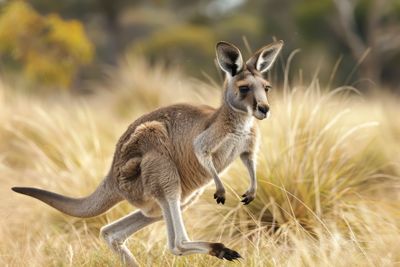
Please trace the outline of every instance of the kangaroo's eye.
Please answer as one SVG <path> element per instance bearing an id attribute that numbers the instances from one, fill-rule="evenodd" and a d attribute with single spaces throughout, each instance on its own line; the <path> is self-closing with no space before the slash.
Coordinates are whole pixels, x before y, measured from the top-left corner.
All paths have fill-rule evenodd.
<path id="1" fill-rule="evenodd" d="M 241 94 L 245 94 L 249 92 L 250 90 L 251 89 L 247 86 L 241 86 L 240 85 L 239 90 Z"/>
<path id="2" fill-rule="evenodd" d="M 264 88 L 266 92 L 267 92 L 273 88 L 269 85 L 266 85 Z"/>

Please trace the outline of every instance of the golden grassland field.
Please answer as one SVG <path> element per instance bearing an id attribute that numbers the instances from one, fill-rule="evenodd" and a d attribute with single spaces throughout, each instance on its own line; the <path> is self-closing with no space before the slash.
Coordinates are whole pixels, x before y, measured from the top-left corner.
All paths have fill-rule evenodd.
<path id="1" fill-rule="evenodd" d="M 177 257 L 167 252 L 164 222 L 159 222 L 131 237 L 127 244 L 142 266 L 400 266 L 400 110 L 399 99 L 385 93 L 377 93 L 367 97 L 356 93 L 353 89 L 344 87 L 331 90 L 320 86 L 316 78 L 308 84 L 286 82 L 271 92 L 271 118 L 261 122 L 262 142 L 258 160 L 258 176 L 259 190 L 256 200 L 248 206 L 241 205 L 239 196 L 247 187 L 247 172 L 240 162 L 236 162 L 222 177 L 227 189 L 227 203 L 223 206 L 215 204 L 212 195 L 215 187 L 209 188 L 198 202 L 184 213 L 189 235 L 194 239 L 220 240 L 240 253 L 245 259 L 232 263 L 205 255 Z M 151 67 L 142 59 L 127 59 L 121 68 L 110 71 L 108 82 L 98 85 L 87 85 L 96 89 L 92 95 L 83 97 L 69 94 L 37 96 L 17 89 L 2 82 L 0 89 L 0 266 L 120 266 L 119 259 L 113 255 L 99 237 L 99 227 L 128 213 L 132 208 L 127 203 L 120 204 L 104 215 L 85 220 L 66 216 L 36 200 L 13 193 L 9 188 L 15 185 L 34 186 L 77 197 L 87 195 L 95 189 L 110 167 L 114 146 L 128 124 L 144 113 L 157 107 L 183 101 L 218 106 L 221 92 L 214 82 L 203 83 L 187 77 L 178 70 L 157 66 Z"/>

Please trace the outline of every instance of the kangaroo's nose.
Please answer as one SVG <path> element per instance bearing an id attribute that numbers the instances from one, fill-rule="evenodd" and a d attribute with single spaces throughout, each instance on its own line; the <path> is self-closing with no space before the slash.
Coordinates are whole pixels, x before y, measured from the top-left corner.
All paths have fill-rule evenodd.
<path id="1" fill-rule="evenodd" d="M 265 115 L 267 114 L 269 110 L 269 106 L 267 105 L 258 105 L 257 107 L 258 111 Z"/>

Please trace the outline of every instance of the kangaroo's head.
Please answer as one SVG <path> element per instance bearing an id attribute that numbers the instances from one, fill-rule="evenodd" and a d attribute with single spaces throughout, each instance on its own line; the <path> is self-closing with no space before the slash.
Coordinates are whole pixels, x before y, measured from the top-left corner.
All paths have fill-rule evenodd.
<path id="1" fill-rule="evenodd" d="M 261 120 L 268 117 L 269 107 L 267 96 L 268 91 L 271 89 L 271 84 L 261 75 L 270 69 L 277 57 L 283 45 L 283 41 L 278 41 L 263 47 L 259 50 L 245 63 L 244 62 L 240 50 L 235 46 L 226 42 L 217 42 L 216 49 L 217 60 L 220 67 L 226 74 L 224 101 L 233 109 L 238 112 L 246 113 L 255 117 Z"/>

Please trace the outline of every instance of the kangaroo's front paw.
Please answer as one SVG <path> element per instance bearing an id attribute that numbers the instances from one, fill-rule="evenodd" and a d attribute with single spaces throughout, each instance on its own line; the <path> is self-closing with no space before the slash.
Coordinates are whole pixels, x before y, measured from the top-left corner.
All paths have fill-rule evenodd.
<path id="1" fill-rule="evenodd" d="M 214 199 L 216 199 L 216 201 L 219 205 L 219 203 L 224 204 L 225 202 L 225 190 L 217 190 L 214 195 Z"/>
<path id="2" fill-rule="evenodd" d="M 244 198 L 240 201 L 245 205 L 247 205 L 255 199 L 256 193 L 253 191 L 248 190 L 249 191 L 245 191 L 247 192 L 241 196 Z"/>

